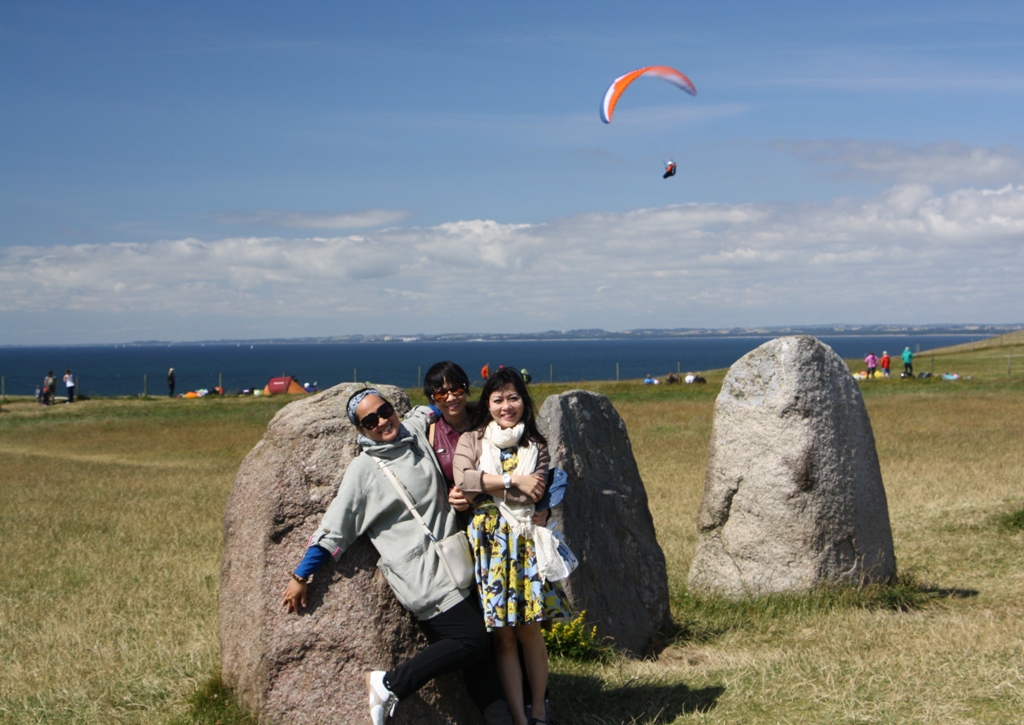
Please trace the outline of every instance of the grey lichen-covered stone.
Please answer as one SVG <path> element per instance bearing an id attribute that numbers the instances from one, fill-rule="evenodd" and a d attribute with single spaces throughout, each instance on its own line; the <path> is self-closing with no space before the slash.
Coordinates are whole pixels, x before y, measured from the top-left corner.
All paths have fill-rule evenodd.
<path id="1" fill-rule="evenodd" d="M 548 441 L 552 466 L 565 469 L 570 481 L 563 504 L 552 511 L 567 542 L 580 561 L 579 568 L 563 583 L 576 611 L 586 610 L 588 623 L 597 626 L 599 635 L 611 637 L 621 649 L 640 656 L 657 643 L 658 633 L 670 623 L 666 563 L 656 536 L 644 486 L 638 471 L 624 422 L 606 397 L 592 392 L 576 390 L 549 397 L 539 411 L 538 425 Z"/>
<path id="2" fill-rule="evenodd" d="M 776 338 L 746 355 L 730 368 L 716 402 L 703 497 L 698 514 L 698 542 L 689 577 L 690 589 L 739 597 L 809 589 L 822 582 L 858 582 L 893 577 L 896 567 L 888 511 L 871 425 L 861 394 L 845 363 L 830 347 L 810 336 Z"/>
<path id="3" fill-rule="evenodd" d="M 334 496 L 347 465 L 359 453 L 355 430 L 346 417 L 345 404 L 352 393 L 363 385 L 344 384 L 288 405 L 273 418 L 264 437 L 245 458 L 237 475 L 224 518 L 224 541 L 219 608 L 223 679 L 246 708 L 258 714 L 261 723 L 362 723 L 369 719 L 363 674 L 372 669 L 390 669 L 427 644 L 413 619 L 398 603 L 376 566 L 378 555 L 365 536 L 356 541 L 336 565 L 324 567 L 309 589 L 309 606 L 301 616 L 286 614 L 280 600 L 290 574 L 304 555 L 307 540 Z M 458 676 L 448 674 L 400 703 L 392 722 L 426 724 L 481 722 Z M 390 386 L 378 387 L 403 415 L 410 407 L 404 390 Z"/>

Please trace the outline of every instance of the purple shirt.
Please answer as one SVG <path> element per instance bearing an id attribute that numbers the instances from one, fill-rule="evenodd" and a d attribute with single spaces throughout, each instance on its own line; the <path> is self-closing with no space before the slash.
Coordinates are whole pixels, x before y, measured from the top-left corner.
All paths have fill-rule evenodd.
<path id="1" fill-rule="evenodd" d="M 439 463 L 449 491 L 454 484 L 453 467 L 453 457 L 461 434 L 446 422 L 443 416 L 439 416 L 434 427 L 434 433 L 433 448 Z"/>

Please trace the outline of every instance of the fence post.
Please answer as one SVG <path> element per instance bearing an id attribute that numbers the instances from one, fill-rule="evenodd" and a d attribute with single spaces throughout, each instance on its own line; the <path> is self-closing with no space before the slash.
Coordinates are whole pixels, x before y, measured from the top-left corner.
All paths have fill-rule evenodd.
<path id="1" fill-rule="evenodd" d="M 0 375 L 0 396 L 2 396 L 3 402 L 6 402 L 5 381 L 5 377 Z"/>
<path id="2" fill-rule="evenodd" d="M 223 389 L 222 376 L 222 373 L 219 373 L 218 378 L 218 386 L 222 391 Z"/>
<path id="3" fill-rule="evenodd" d="M 421 385 L 422 375 L 422 370 L 421 366 L 418 366 L 417 371 L 417 381 L 416 386 L 418 389 Z"/>
<path id="4" fill-rule="evenodd" d="M 1008 379 L 1011 375 L 1012 363 L 1012 347 L 1009 352 L 1008 359 Z"/>
<path id="5" fill-rule="evenodd" d="M 357 368 L 353 367 L 353 382 L 356 383 L 358 382 Z"/>
<path id="6" fill-rule="evenodd" d="M 619 364 L 617 361 L 616 366 L 616 382 L 619 382 L 620 380 Z"/>
<path id="7" fill-rule="evenodd" d="M 148 388 L 147 375 L 145 372 L 144 375 L 143 397 L 148 397 Z"/>
<path id="8" fill-rule="evenodd" d="M 550 364 L 549 369 L 549 383 L 553 383 L 553 364 Z"/>

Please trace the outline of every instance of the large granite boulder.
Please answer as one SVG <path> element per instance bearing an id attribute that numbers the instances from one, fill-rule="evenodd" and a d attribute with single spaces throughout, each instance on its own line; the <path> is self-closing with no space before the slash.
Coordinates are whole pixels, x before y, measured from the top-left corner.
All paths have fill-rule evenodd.
<path id="1" fill-rule="evenodd" d="M 809 335 L 775 339 L 752 351 L 731 367 L 716 402 L 703 497 L 698 514 L 698 542 L 689 577 L 690 589 L 736 597 L 809 589 L 822 582 L 859 582 L 893 577 L 896 567 L 887 506 L 871 425 L 859 390 L 843 360 L 828 346 Z"/>
<path id="2" fill-rule="evenodd" d="M 624 422 L 605 396 L 577 389 L 547 399 L 540 410 L 537 424 L 549 443 L 552 467 L 562 467 L 569 475 L 569 484 L 563 504 L 552 511 L 568 544 L 580 561 L 580 567 L 563 583 L 576 611 L 586 610 L 588 623 L 597 626 L 599 635 L 611 637 L 623 650 L 641 656 L 657 644 L 659 631 L 670 623 L 666 563 L 655 533 L 643 483 L 639 475 Z"/>
<path id="3" fill-rule="evenodd" d="M 350 395 L 362 385 L 344 384 L 286 406 L 273 418 L 264 437 L 241 463 L 224 518 L 224 547 L 219 604 L 223 678 L 244 705 L 266 723 L 362 723 L 368 719 L 363 673 L 373 669 L 390 669 L 426 644 L 412 617 L 398 603 L 376 566 L 378 555 L 365 536 L 359 539 L 335 566 L 324 567 L 310 587 L 309 606 L 301 616 L 286 614 L 280 601 L 291 572 L 305 553 L 306 543 L 335 494 L 344 470 L 358 452 L 355 429 L 348 421 L 344 406 Z M 400 704 L 393 723 L 477 723 L 481 721 L 457 674 L 440 678 Z M 410 408 L 405 391 L 388 385 L 378 387 L 403 415 Z"/>

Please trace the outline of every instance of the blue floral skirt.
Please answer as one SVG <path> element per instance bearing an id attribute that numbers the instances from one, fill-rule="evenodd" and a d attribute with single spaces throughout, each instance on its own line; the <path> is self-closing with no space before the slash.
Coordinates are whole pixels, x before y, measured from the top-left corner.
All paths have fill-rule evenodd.
<path id="1" fill-rule="evenodd" d="M 539 576 L 533 539 L 513 535 L 510 526 L 490 498 L 476 505 L 467 533 L 474 554 L 476 579 L 486 627 L 490 630 L 497 627 L 516 626 L 571 616 L 567 597 L 560 584 L 545 581 Z"/>

